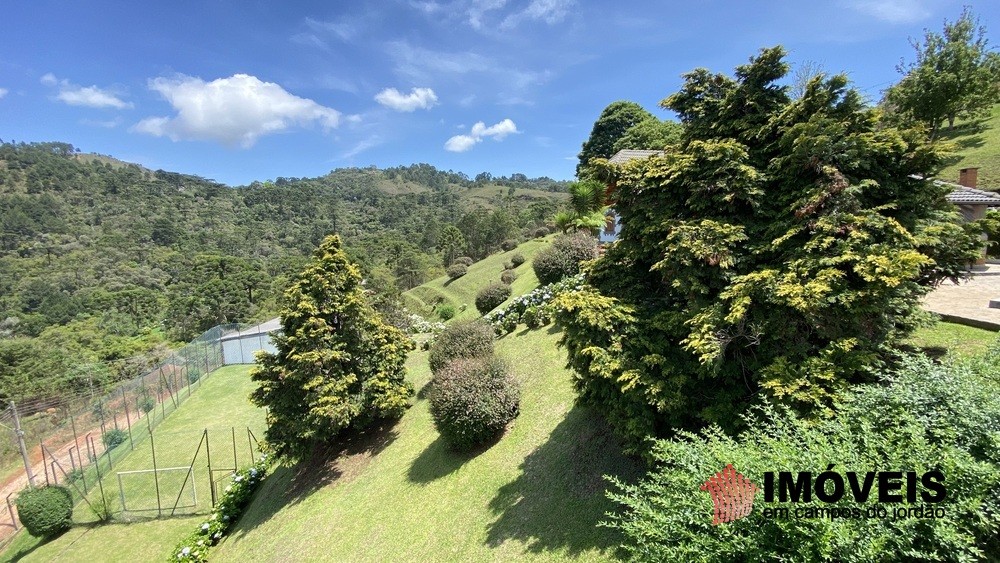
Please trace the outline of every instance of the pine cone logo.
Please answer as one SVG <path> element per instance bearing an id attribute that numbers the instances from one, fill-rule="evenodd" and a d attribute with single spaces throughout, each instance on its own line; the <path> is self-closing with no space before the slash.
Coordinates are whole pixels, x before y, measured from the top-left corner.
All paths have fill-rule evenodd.
<path id="1" fill-rule="evenodd" d="M 724 470 L 717 473 L 700 486 L 700 490 L 709 492 L 714 506 L 713 525 L 740 519 L 749 515 L 752 509 L 755 494 L 759 489 L 756 485 L 735 470 L 731 464 L 727 464 Z"/>

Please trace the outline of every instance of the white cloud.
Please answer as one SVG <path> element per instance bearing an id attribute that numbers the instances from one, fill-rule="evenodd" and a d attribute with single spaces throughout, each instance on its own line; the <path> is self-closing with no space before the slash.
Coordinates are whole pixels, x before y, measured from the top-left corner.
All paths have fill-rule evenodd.
<path id="1" fill-rule="evenodd" d="M 411 112 L 417 109 L 429 109 L 437 104 L 438 99 L 432 88 L 412 88 L 410 94 L 403 94 L 394 88 L 386 88 L 375 96 L 374 100 L 385 106 L 400 112 Z"/>
<path id="2" fill-rule="evenodd" d="M 1 99 L 7 95 L 9 91 L 9 90 L 4 88 L 0 88 L 0 99 Z"/>
<path id="3" fill-rule="evenodd" d="M 149 81 L 149 88 L 157 92 L 173 106 L 177 113 L 172 117 L 150 117 L 142 120 L 132 128 L 136 131 L 157 136 L 166 136 L 173 140 L 214 140 L 230 146 L 239 145 L 248 149 L 262 136 L 284 131 L 294 126 L 308 127 L 316 123 L 326 130 L 339 126 L 341 114 L 336 110 L 321 105 L 312 100 L 298 97 L 288 92 L 277 84 L 260 80 L 253 75 L 237 74 L 230 77 L 217 79 L 206 83 L 202 79 L 183 75 L 173 78 L 160 77 Z"/>
<path id="4" fill-rule="evenodd" d="M 468 23 L 475 29 L 481 29 L 484 25 L 483 19 L 489 12 L 501 9 L 506 5 L 507 0 L 472 0 L 467 11 Z"/>
<path id="5" fill-rule="evenodd" d="M 359 35 L 363 26 L 359 20 L 323 21 L 312 18 L 305 18 L 306 26 L 318 33 L 331 34 L 343 42 L 349 42 Z"/>
<path id="6" fill-rule="evenodd" d="M 123 121 L 121 117 L 116 117 L 109 120 L 96 120 L 84 119 L 79 122 L 84 125 L 99 127 L 109 129 L 114 128 L 120 125 Z"/>
<path id="7" fill-rule="evenodd" d="M 444 146 L 445 149 L 452 152 L 464 152 L 472 148 L 481 139 L 478 139 L 468 135 L 456 135 L 447 140 Z"/>
<path id="8" fill-rule="evenodd" d="M 379 136 L 375 136 L 363 140 L 358 143 L 352 148 L 346 152 L 341 157 L 341 159 L 350 159 L 367 150 L 382 144 L 382 140 Z"/>
<path id="9" fill-rule="evenodd" d="M 569 13 L 571 7 L 575 4 L 575 0 L 532 0 L 530 4 L 523 10 L 509 15 L 500 23 L 500 29 L 508 29 L 514 27 L 523 21 L 542 21 L 550 25 L 558 23 L 565 19 Z"/>
<path id="10" fill-rule="evenodd" d="M 99 108 L 112 108 L 121 109 L 132 108 L 133 104 L 123 100 L 110 90 L 102 89 L 95 86 L 83 87 L 73 84 L 65 79 L 57 79 L 51 72 L 41 76 L 41 83 L 46 86 L 58 87 L 59 91 L 55 98 L 69 105 Z"/>
<path id="11" fill-rule="evenodd" d="M 515 123 L 511 119 L 507 118 L 491 126 L 487 127 L 484 122 L 478 122 L 474 124 L 469 134 L 456 135 L 448 139 L 443 147 L 450 152 L 464 152 L 471 149 L 474 145 L 482 141 L 483 138 L 488 137 L 498 141 L 510 134 L 518 133 Z"/>
<path id="12" fill-rule="evenodd" d="M 851 0 L 846 4 L 851 8 L 868 15 L 893 24 L 901 24 L 914 23 L 925 19 L 932 14 L 924 5 L 923 0 Z"/>

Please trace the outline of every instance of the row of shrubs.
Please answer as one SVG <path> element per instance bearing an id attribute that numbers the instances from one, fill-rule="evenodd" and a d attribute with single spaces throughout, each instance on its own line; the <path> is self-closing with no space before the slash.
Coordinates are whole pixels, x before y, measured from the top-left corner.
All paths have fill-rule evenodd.
<path id="1" fill-rule="evenodd" d="M 236 522 L 262 482 L 271 464 L 266 455 L 261 455 L 260 459 L 252 465 L 234 473 L 231 484 L 226 487 L 208 521 L 202 523 L 197 530 L 180 543 L 174 550 L 174 556 L 170 561 L 195 562 L 208 562 L 208 554 L 211 547 L 217 544 Z"/>
<path id="2" fill-rule="evenodd" d="M 436 339 L 430 349 L 429 362 L 433 374 L 429 396 L 430 412 L 436 429 L 451 448 L 458 451 L 468 451 L 485 444 L 501 435 L 506 427 L 519 413 L 520 387 L 506 363 L 494 354 L 494 330 L 487 323 L 477 320 L 458 323 L 448 326 Z"/>
<path id="3" fill-rule="evenodd" d="M 715 426 L 696 434 L 681 432 L 675 439 L 656 441 L 653 446 L 654 469 L 636 485 L 617 482 L 609 496 L 623 508 L 608 524 L 624 533 L 627 558 L 634 561 L 1000 561 L 1000 348 L 995 346 L 983 359 L 939 365 L 923 357 L 906 358 L 887 382 L 860 386 L 851 391 L 834 419 L 804 420 L 787 410 L 764 405 L 746 418 L 746 430 L 734 438 Z M 918 480 L 926 471 L 941 471 L 946 489 L 945 500 L 925 506 L 940 509 L 934 517 L 893 517 L 896 508 L 916 508 L 920 503 L 880 503 L 877 480 L 867 501 L 858 502 L 848 488 L 840 500 L 830 503 L 817 502 L 818 493 L 809 501 L 793 503 L 768 502 L 758 493 L 749 516 L 720 525 L 712 525 L 713 501 L 701 484 L 730 464 L 753 483 L 763 487 L 765 472 L 812 472 L 812 483 L 818 491 L 817 476 L 830 469 L 840 475 L 865 475 L 869 472 L 915 472 Z M 815 512 L 817 517 L 765 517 L 765 510 L 777 508 Z M 886 511 L 885 517 L 865 517 L 881 508 Z M 907 495 L 905 481 L 899 495 Z M 841 516 L 829 516 L 831 508 Z"/>
<path id="4" fill-rule="evenodd" d="M 523 324 L 532 329 L 547 325 L 553 318 L 551 302 L 554 298 L 564 292 L 581 289 L 584 279 L 582 274 L 577 274 L 538 288 L 524 295 L 517 297 L 504 309 L 491 312 L 482 318 L 492 326 L 496 335 L 501 336 L 514 331 L 518 324 Z"/>

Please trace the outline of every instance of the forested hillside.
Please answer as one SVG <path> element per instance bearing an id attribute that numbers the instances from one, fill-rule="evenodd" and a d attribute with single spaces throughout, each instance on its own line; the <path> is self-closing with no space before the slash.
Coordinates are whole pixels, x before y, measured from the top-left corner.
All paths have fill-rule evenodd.
<path id="1" fill-rule="evenodd" d="M 566 197 L 564 182 L 520 176 L 494 178 L 484 173 L 473 179 L 424 164 L 386 169 L 339 169 L 319 178 L 284 178 L 233 188 L 199 177 L 144 168 L 105 157 L 81 154 L 67 143 L 0 144 L 0 396 L 34 395 L 97 384 L 138 372 L 172 341 L 185 341 L 217 323 L 257 321 L 273 314 L 286 281 L 325 235 L 336 231 L 344 237 L 350 254 L 362 267 L 367 283 L 390 309 L 397 293 L 441 274 L 446 260 L 462 254 L 478 258 L 497 250 L 503 240 L 533 235 Z"/>

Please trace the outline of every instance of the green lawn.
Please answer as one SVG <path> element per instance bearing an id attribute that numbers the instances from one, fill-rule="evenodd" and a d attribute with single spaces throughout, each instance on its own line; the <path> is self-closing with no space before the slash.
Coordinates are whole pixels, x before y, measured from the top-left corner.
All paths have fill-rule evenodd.
<path id="1" fill-rule="evenodd" d="M 613 531 L 596 525 L 613 506 L 604 496 L 604 474 L 636 475 L 636 465 L 623 457 L 607 426 L 589 411 L 575 405 L 570 372 L 564 368 L 564 350 L 556 348 L 557 333 L 545 328 L 530 332 L 522 330 L 499 340 L 498 352 L 510 361 L 523 385 L 521 413 L 500 441 L 476 455 L 457 455 L 448 450 L 435 432 L 424 398 L 419 395 L 414 405 L 397 424 L 352 441 L 339 457 L 334 451 L 293 468 L 279 468 L 265 483 L 234 532 L 213 554 L 214 561 L 362 561 L 609 560 L 619 539 Z M 430 380 L 425 352 L 413 352 L 408 361 L 409 376 L 419 390 Z"/>
<path id="2" fill-rule="evenodd" d="M 491 255 L 472 265 L 465 276 L 451 281 L 446 275 L 407 291 L 403 295 L 407 306 L 413 310 L 428 314 L 442 303 L 449 303 L 455 306 L 457 312 L 456 319 L 472 319 L 480 316 L 475 306 L 476 293 L 491 282 L 498 282 L 505 265 L 514 254 L 520 253 L 526 258 L 525 262 L 514 270 L 518 276 L 511 285 L 512 295 L 509 301 L 538 287 L 538 281 L 531 266 L 531 259 L 540 250 L 551 244 L 552 235 L 543 239 L 531 240 L 520 245 L 514 250 Z M 464 304 L 465 310 L 460 309 Z"/>
<path id="3" fill-rule="evenodd" d="M 250 464 L 250 445 L 247 432 L 248 426 L 260 440 L 266 426 L 263 411 L 250 403 L 247 397 L 255 386 L 248 376 L 251 366 L 229 366 L 218 369 L 203 381 L 153 432 L 153 440 L 134 427 L 135 449 L 116 461 L 110 474 L 102 471 L 104 491 L 117 518 L 143 518 L 157 515 L 156 486 L 151 473 L 123 476 L 122 485 L 129 508 L 147 508 L 151 511 L 122 514 L 117 472 L 153 468 L 151 443 L 155 445 L 157 468 L 187 466 L 191 464 L 204 431 L 208 430 L 213 469 L 232 469 L 234 465 L 233 433 L 235 428 L 235 456 L 240 467 Z M 174 518 L 126 525 L 92 526 L 95 518 L 86 503 L 79 503 L 74 514 L 74 521 L 88 524 L 74 528 L 59 538 L 38 547 L 38 553 L 31 550 L 39 542 L 24 532 L 20 532 L 0 558 L 5 560 L 13 554 L 26 554 L 25 561 L 47 560 L 85 538 L 96 545 L 106 538 L 133 536 L 131 543 L 142 544 L 151 557 L 137 556 L 129 560 L 162 560 L 183 537 L 192 531 L 195 520 Z M 204 444 L 195 462 L 194 483 L 197 494 L 198 506 L 179 509 L 178 514 L 207 513 L 211 508 L 206 449 Z M 169 514 L 183 483 L 184 472 L 173 472 L 160 475 L 159 484 L 164 514 Z M 190 483 L 184 487 L 181 504 L 190 504 L 192 496 Z M 85 559 L 98 551 L 85 552 L 75 547 L 71 550 L 74 557 Z M 92 485 L 88 499 L 95 503 L 99 498 L 99 489 Z M 215 475 L 223 487 L 228 472 L 219 470 Z M 187 527 L 166 522 L 188 521 Z M 118 448 L 130 448 L 128 442 Z"/>
<path id="4" fill-rule="evenodd" d="M 942 134 L 942 139 L 953 143 L 955 153 L 946 159 L 947 166 L 936 176 L 942 180 L 957 183 L 959 178 L 959 170 L 968 167 L 979 167 L 978 176 L 978 186 L 985 189 L 1000 189 L 1000 105 L 994 107 L 990 119 L 956 123 L 955 129 L 951 131 L 945 130 Z"/>
<path id="5" fill-rule="evenodd" d="M 969 357 L 982 354 L 991 343 L 995 342 L 1000 335 L 995 332 L 953 323 L 937 322 L 934 326 L 919 329 L 907 340 L 907 344 L 914 346 L 933 356 L 940 356 L 945 355 L 957 357 Z"/>

